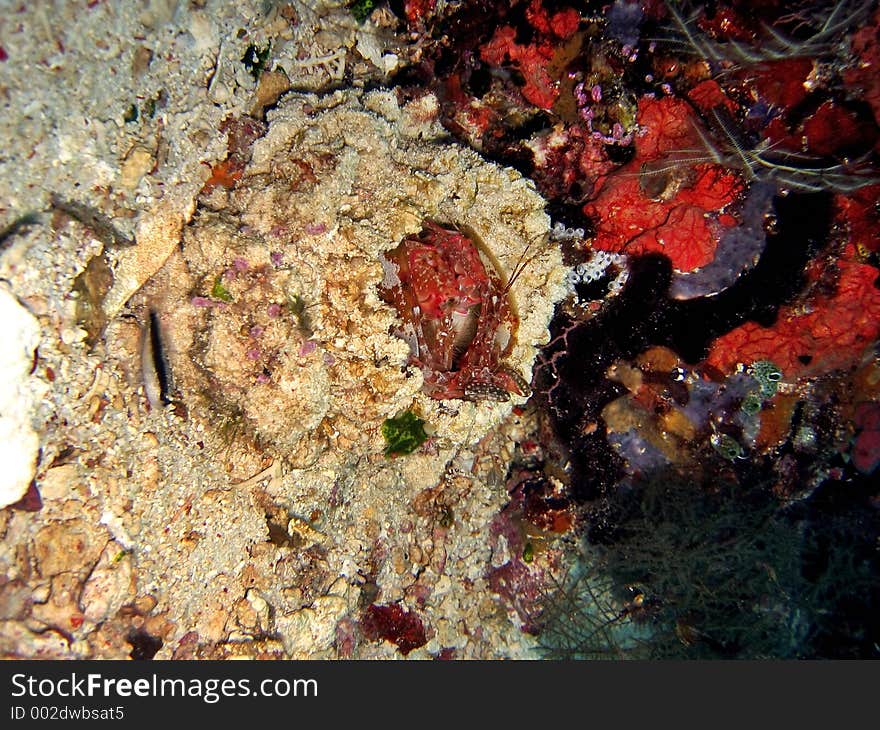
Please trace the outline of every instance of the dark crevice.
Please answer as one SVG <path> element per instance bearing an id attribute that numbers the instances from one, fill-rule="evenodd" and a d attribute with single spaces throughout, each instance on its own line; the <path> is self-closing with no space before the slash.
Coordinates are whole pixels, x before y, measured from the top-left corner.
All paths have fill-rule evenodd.
<path id="1" fill-rule="evenodd" d="M 142 630 L 136 630 L 129 633 L 125 640 L 133 647 L 129 655 L 132 660 L 152 660 L 153 658 L 163 645 L 163 641 L 159 637 L 155 637 Z"/>
<path id="2" fill-rule="evenodd" d="M 558 436 L 570 446 L 572 498 L 581 503 L 596 498 L 621 475 L 621 462 L 606 440 L 602 427 L 583 436 L 587 424 L 599 421 L 602 408 L 624 392 L 623 387 L 606 379 L 606 368 L 619 359 L 631 359 L 651 346 L 666 345 L 691 364 L 704 359 L 712 341 L 748 320 L 767 326 L 774 324 L 780 306 L 793 300 L 804 287 L 804 267 L 821 247 L 828 234 L 832 219 L 831 197 L 825 194 L 780 196 L 776 200 L 777 232 L 768 236 L 767 247 L 757 266 L 729 289 L 716 296 L 681 302 L 666 298 L 673 270 L 667 257 L 651 254 L 633 260 L 629 280 L 623 292 L 599 317 L 575 326 L 565 313 L 558 313 L 551 326 L 552 341 L 567 332 L 566 339 L 546 347 L 542 357 L 545 363 L 558 356 L 552 368 L 544 367 L 538 371 L 537 389 L 547 393 Z"/>

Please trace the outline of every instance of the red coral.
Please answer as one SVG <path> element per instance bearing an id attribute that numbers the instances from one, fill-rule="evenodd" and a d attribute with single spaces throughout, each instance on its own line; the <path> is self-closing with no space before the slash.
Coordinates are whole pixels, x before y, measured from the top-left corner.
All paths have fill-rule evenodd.
<path id="1" fill-rule="evenodd" d="M 427 641 L 426 633 L 422 620 L 415 612 L 406 610 L 398 603 L 381 605 L 373 604 L 368 607 L 361 622 L 361 630 L 370 641 L 386 640 L 397 645 L 402 654 L 406 655 L 411 651 L 425 645 Z"/>
<path id="2" fill-rule="evenodd" d="M 615 166 L 608 158 L 605 144 L 582 127 L 572 126 L 565 129 L 558 128 L 534 141 L 531 145 L 535 161 L 535 170 L 532 177 L 544 196 L 550 198 L 582 200 L 593 192 L 593 181 L 602 180 Z"/>
<path id="3" fill-rule="evenodd" d="M 567 8 L 552 15 L 543 6 L 543 0 L 532 0 L 525 13 L 527 21 L 537 30 L 546 35 L 554 35 L 564 40 L 572 36 L 578 29 L 580 22 L 580 15 L 575 9 Z"/>
<path id="4" fill-rule="evenodd" d="M 549 43 L 522 45 L 515 43 L 516 31 L 511 25 L 498 28 L 490 41 L 481 47 L 480 54 L 482 60 L 496 66 L 500 66 L 506 62 L 514 64 L 520 71 L 526 83 L 521 91 L 524 97 L 531 103 L 543 109 L 551 109 L 559 94 L 559 90 L 548 73 L 547 67 L 554 54 L 554 47 Z"/>
<path id="5" fill-rule="evenodd" d="M 538 46 L 527 46 L 519 58 L 519 68 L 525 79 L 526 83 L 522 90 L 523 97 L 536 106 L 543 109 L 551 109 L 559 95 L 559 88 L 548 73 L 546 67 L 553 55 L 546 52 L 546 47 Z"/>
<path id="6" fill-rule="evenodd" d="M 829 294 L 807 295 L 806 300 L 781 308 L 776 323 L 768 329 L 750 321 L 714 341 L 707 362 L 727 373 L 739 363 L 748 363 L 760 360 L 770 360 L 780 366 L 787 377 L 815 374 L 851 365 L 880 335 L 880 292 L 874 283 L 878 277 L 877 268 L 856 261 L 854 246 L 849 245 L 844 255 L 837 263 L 839 278 L 835 290 Z"/>
<path id="7" fill-rule="evenodd" d="M 533 0 L 525 12 L 527 21 L 536 29 L 543 33 L 550 34 L 550 19 L 549 12 L 543 6 L 542 0 Z"/>
<path id="8" fill-rule="evenodd" d="M 447 117 L 444 123 L 455 132 L 458 137 L 465 140 L 476 149 L 481 150 L 485 148 L 485 143 L 504 134 L 502 117 L 494 108 L 465 92 L 460 74 L 453 73 L 443 80 L 443 97 L 446 103 Z"/>
<path id="9" fill-rule="evenodd" d="M 194 631 L 190 631 L 183 635 L 179 641 L 177 647 L 174 651 L 172 657 L 173 660 L 183 661 L 196 659 L 200 643 L 200 638 L 198 632 Z"/>
<path id="10" fill-rule="evenodd" d="M 347 659 L 353 656 L 357 643 L 357 623 L 351 617 L 345 616 L 336 624 L 335 639 L 335 644 L 337 655 L 341 658 Z"/>
<path id="11" fill-rule="evenodd" d="M 749 25 L 744 17 L 733 8 L 726 5 L 721 5 L 715 9 L 711 16 L 703 14 L 698 22 L 700 29 L 718 39 L 731 40 L 747 43 L 754 41 L 755 37 L 755 32 Z"/>
<path id="12" fill-rule="evenodd" d="M 862 152 L 871 149 L 877 138 L 876 126 L 858 118 L 853 112 L 827 100 L 809 117 L 803 122 L 803 133 L 808 151 L 819 156 L 843 155 L 853 150 Z"/>
<path id="13" fill-rule="evenodd" d="M 533 0 L 526 10 L 526 18 L 539 34 L 540 41 L 524 45 L 516 42 L 517 30 L 507 25 L 497 28 L 491 40 L 480 48 L 480 58 L 485 62 L 498 67 L 508 62 L 518 68 L 525 82 L 521 92 L 524 98 L 532 104 L 543 109 L 551 109 L 559 96 L 558 83 L 551 77 L 548 67 L 559 50 L 558 43 L 572 37 L 579 27 L 580 17 L 576 10 L 569 8 L 551 14 L 543 7 L 542 0 Z"/>
<path id="14" fill-rule="evenodd" d="M 743 77 L 753 79 L 754 86 L 761 100 L 771 105 L 782 109 L 786 111 L 790 110 L 806 98 L 808 91 L 805 83 L 814 66 L 810 58 L 792 58 L 778 61 L 767 62 L 743 72 Z"/>
<path id="15" fill-rule="evenodd" d="M 685 151 L 699 144 L 692 111 L 685 101 L 667 97 L 659 100 L 644 97 L 639 104 L 639 125 L 644 131 L 636 141 L 636 158 L 618 173 L 608 178 L 596 199 L 584 207 L 584 212 L 596 222 L 596 236 L 592 245 L 597 249 L 635 254 L 658 252 L 668 256 L 677 270 L 690 271 L 712 261 L 722 228 L 736 223 L 731 217 L 723 214 L 723 209 L 737 198 L 744 188 L 738 175 L 718 165 L 688 163 Z M 642 166 L 666 155 L 652 172 Z"/>
<path id="16" fill-rule="evenodd" d="M 201 192 L 208 193 L 216 187 L 221 186 L 229 189 L 233 188 L 240 179 L 243 173 L 244 165 L 240 165 L 229 159 L 216 163 L 211 169 L 211 175 L 206 181 Z"/>
<path id="17" fill-rule="evenodd" d="M 531 570 L 523 563 L 518 558 L 491 570 L 487 576 L 491 590 L 496 593 L 515 611 L 522 623 L 521 629 L 527 633 L 536 633 L 539 619 L 543 610 L 543 600 L 546 593 L 545 578 L 542 572 Z"/>
<path id="18" fill-rule="evenodd" d="M 878 134 L 876 126 L 873 122 L 862 118 L 853 111 L 833 102 L 825 101 L 814 112 L 796 124 L 789 124 L 784 116 L 774 117 L 762 132 L 765 139 L 775 147 L 795 152 L 802 152 L 819 157 L 829 157 L 844 158 L 854 155 L 861 155 L 869 151 L 878 142 Z"/>
<path id="19" fill-rule="evenodd" d="M 243 116 L 239 118 L 231 118 L 223 121 L 220 126 L 220 130 L 227 133 L 227 158 L 213 166 L 211 175 L 204 185 L 202 192 L 208 193 L 215 187 L 220 186 L 231 188 L 238 182 L 251 157 L 251 152 L 254 142 L 265 134 L 267 128 L 265 124 L 251 117 Z"/>
<path id="20" fill-rule="evenodd" d="M 684 100 L 673 97 L 664 97 L 656 100 L 648 95 L 640 99 L 638 106 L 638 123 L 641 131 L 636 141 L 637 159 L 641 162 L 653 160 L 670 151 L 693 148 L 700 145 L 700 138 L 696 131 L 694 116 L 688 104 Z"/>
<path id="21" fill-rule="evenodd" d="M 408 22 L 410 26 L 420 24 L 424 24 L 426 18 L 434 11 L 436 4 L 436 0 L 406 0 L 404 4 L 404 11 Z"/>
<path id="22" fill-rule="evenodd" d="M 792 132 L 788 125 L 782 117 L 775 117 L 767 124 L 762 132 L 764 139 L 769 142 L 773 149 L 782 151 L 797 152 L 801 152 L 802 140 L 798 138 L 797 134 Z"/>
<path id="23" fill-rule="evenodd" d="M 497 28 L 491 40 L 480 48 L 480 55 L 482 60 L 495 66 L 499 66 L 507 60 L 512 60 L 519 55 L 521 46 L 515 43 L 516 31 L 512 26 L 502 26 Z"/>
<path id="24" fill-rule="evenodd" d="M 716 80 L 708 79 L 699 83 L 688 91 L 688 98 L 699 108 L 701 112 L 706 113 L 718 107 L 724 107 L 733 114 L 737 112 L 739 108 L 737 104 L 727 96 Z"/>
<path id="25" fill-rule="evenodd" d="M 863 256 L 867 256 L 872 252 L 880 251 L 880 184 L 864 187 L 845 196 L 841 195 L 836 196 L 835 201 L 837 209 L 837 220 L 849 229 L 849 238 L 855 246 L 857 253 Z"/>
<path id="26" fill-rule="evenodd" d="M 593 247 L 602 250 L 638 255 L 650 252 L 659 252 L 668 255 L 676 268 L 686 272 L 712 261 L 717 240 L 699 209 L 661 201 L 652 201 L 645 198 L 641 190 L 638 179 L 624 178 L 610 184 L 596 203 L 585 207 L 586 214 L 598 220 Z"/>
<path id="27" fill-rule="evenodd" d="M 553 34 L 564 40 L 570 38 L 578 30 L 580 23 L 580 15 L 576 10 L 569 8 L 558 12 L 551 17 L 551 29 Z"/>

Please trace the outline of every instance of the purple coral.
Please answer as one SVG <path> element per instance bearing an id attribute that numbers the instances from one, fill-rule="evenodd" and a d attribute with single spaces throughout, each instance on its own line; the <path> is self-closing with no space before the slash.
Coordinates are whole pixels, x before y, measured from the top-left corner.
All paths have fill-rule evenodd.
<path id="1" fill-rule="evenodd" d="M 675 274 L 670 289 L 671 296 L 677 299 L 689 299 L 717 294 L 733 285 L 740 275 L 754 266 L 767 244 L 763 221 L 771 211 L 777 187 L 774 183 L 760 181 L 752 184 L 741 211 L 742 224 L 726 230 L 720 237 L 713 260 L 701 268 L 688 272 Z"/>
<path id="2" fill-rule="evenodd" d="M 618 41 L 627 48 L 634 48 L 638 45 L 640 28 L 644 15 L 640 2 L 631 0 L 616 0 L 607 12 L 606 21 L 606 32 L 608 36 Z"/>

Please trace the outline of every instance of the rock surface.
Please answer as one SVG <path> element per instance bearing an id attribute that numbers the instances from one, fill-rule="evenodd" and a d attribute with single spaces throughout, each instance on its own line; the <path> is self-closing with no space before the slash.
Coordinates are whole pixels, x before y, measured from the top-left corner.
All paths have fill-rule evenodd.
<path id="1" fill-rule="evenodd" d="M 5 286 L 0 286 L 0 340 L 3 344 L 0 350 L 0 463 L 4 464 L 0 478 L 0 509 L 15 502 L 23 497 L 34 477 L 39 447 L 39 439 L 31 424 L 31 414 L 33 395 L 29 376 L 34 363 L 34 354 L 39 338 L 39 326 L 35 318 L 21 306 Z"/>

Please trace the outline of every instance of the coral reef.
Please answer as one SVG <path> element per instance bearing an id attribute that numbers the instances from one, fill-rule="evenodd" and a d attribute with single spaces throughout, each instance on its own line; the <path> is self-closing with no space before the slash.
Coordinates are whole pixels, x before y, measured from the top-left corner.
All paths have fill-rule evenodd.
<path id="1" fill-rule="evenodd" d="M 536 438 L 558 461 L 559 490 L 532 473 L 510 490 L 512 504 L 525 513 L 550 499 L 574 509 L 576 528 L 619 548 L 615 502 L 622 491 L 647 492 L 659 475 L 692 470 L 695 503 L 715 488 L 699 477 L 710 470 L 748 494 L 762 492 L 775 525 L 794 520 L 793 533 L 823 529 L 819 503 L 842 482 L 859 485 L 866 541 L 843 551 L 862 552 L 877 524 L 864 474 L 873 472 L 875 386 L 866 384 L 877 355 L 877 148 L 876 84 L 863 70 L 876 55 L 876 9 L 873 4 L 825 3 L 791 8 L 734 1 L 712 4 L 616 2 L 594 14 L 579 8 L 579 21 L 552 26 L 553 18 L 568 19 L 574 4 L 525 1 L 506 5 L 466 3 L 449 22 L 474 29 L 428 48 L 419 80 L 437 89 L 443 123 L 459 140 L 530 175 L 547 201 L 569 273 L 569 294 L 557 308 L 549 342 L 540 355 L 532 406 L 546 409 L 552 425 Z M 663 642 L 648 628 L 664 607 L 646 595 L 614 596 L 607 564 L 591 549 L 568 583 L 561 579 L 556 605 L 545 589 L 553 582 L 519 557 L 498 565 L 492 583 L 530 631 L 546 630 L 567 633 L 549 618 L 560 604 L 563 624 L 586 605 L 584 656 L 624 655 Z M 824 621 L 815 605 L 793 645 L 758 648 L 757 636 L 722 640 L 707 651 L 809 655 L 829 648 L 806 635 Z M 686 617 L 671 642 L 700 646 L 700 630 Z M 870 651 L 854 632 L 841 640 L 840 651 Z M 790 559 L 810 563 L 812 549 L 803 542 Z M 795 503 L 811 515 L 782 516 Z M 875 570 L 870 560 L 855 572 Z"/>
<path id="2" fill-rule="evenodd" d="M 395 312 L 379 299 L 377 288 L 383 280 L 383 256 L 399 242 L 420 232 L 424 220 L 441 220 L 473 230 L 510 281 L 510 298 L 520 315 L 505 350 L 510 369 L 528 374 L 538 345 L 543 344 L 554 301 L 561 296 L 563 272 L 558 251 L 548 243 L 548 224 L 539 196 L 513 173 L 485 163 L 472 153 L 431 142 L 431 127 L 419 127 L 412 110 L 401 110 L 391 93 L 375 91 L 362 99 L 352 91 L 323 97 L 291 96 L 270 116 L 269 132 L 253 145 L 252 159 L 233 186 L 206 189 L 196 218 L 184 232 L 182 250 L 152 282 L 148 295 L 155 294 L 176 387 L 191 406 L 201 398 L 210 424 L 234 418 L 260 441 L 296 462 L 307 463 L 328 432 L 366 453 L 379 451 L 380 425 L 386 419 L 413 406 L 438 437 L 459 444 L 478 437 L 508 412 L 511 406 L 461 406 L 453 417 L 439 402 L 420 393 L 423 377 L 417 368 L 407 369 L 408 345 L 390 333 L 395 327 Z M 446 371 L 473 369 L 475 384 L 483 366 L 476 362 L 447 364 Z M 489 302 L 482 303 L 476 331 L 490 318 Z M 528 249 L 528 264 L 514 280 L 513 272 Z M 434 397 L 459 398 L 464 394 L 453 389 Z M 425 317 L 431 308 L 419 301 Z"/>
<path id="3" fill-rule="evenodd" d="M 880 422 L 880 196 L 876 3 L 800 3 L 518 0 L 248 1 L 208 13 L 202 3 L 58 9 L 54 24 L 39 6 L 22 6 L 4 32 L 0 68 L 9 149 L 0 162 L 0 296 L 9 335 L 24 345 L 7 357 L 2 417 L 10 468 L 0 494 L 0 653 L 11 658 L 644 658 L 873 657 L 877 655 Z M 111 39 L 95 34 L 113 16 Z"/>
<path id="4" fill-rule="evenodd" d="M 54 231 L 27 226 L 4 255 L 3 271 L 41 322 L 37 376 L 47 393 L 33 419 L 43 446 L 32 496 L 4 512 L 2 652 L 7 656 L 176 658 L 386 656 L 401 652 L 424 657 L 452 651 L 463 657 L 525 654 L 530 650 L 502 611 L 484 598 L 490 550 L 480 530 L 503 505 L 504 493 L 491 486 L 512 438 L 500 425 L 523 395 L 503 403 L 438 400 L 422 392 L 423 374 L 409 362 L 409 345 L 395 335 L 400 315 L 377 295 L 386 254 L 432 219 L 479 234 L 494 271 L 510 283 L 507 301 L 518 322 L 504 348 L 507 363 L 527 376 L 557 300 L 565 291 L 565 273 L 540 197 L 522 176 L 445 141 L 430 115 L 430 98 L 401 106 L 391 91 L 336 91 L 322 96 L 291 93 L 268 117 L 268 126 L 243 118 L 224 127 L 230 164 L 192 199 L 193 217 L 185 227 L 173 208 L 165 237 L 181 231 L 173 252 L 154 250 L 149 236 L 137 236 L 142 265 L 131 279 L 78 217 L 58 217 Z M 369 623 L 369 605 L 416 607 L 425 639 L 400 638 Z M 413 414 L 427 429 L 389 460 L 383 425 L 403 411 Z M 26 252 L 45 261 L 52 275 L 39 277 L 21 263 Z M 477 462 L 478 442 L 488 431 L 495 440 L 490 458 Z M 140 289 L 116 316 L 123 286 Z M 462 631 L 465 625 L 482 625 L 478 637 Z"/>

